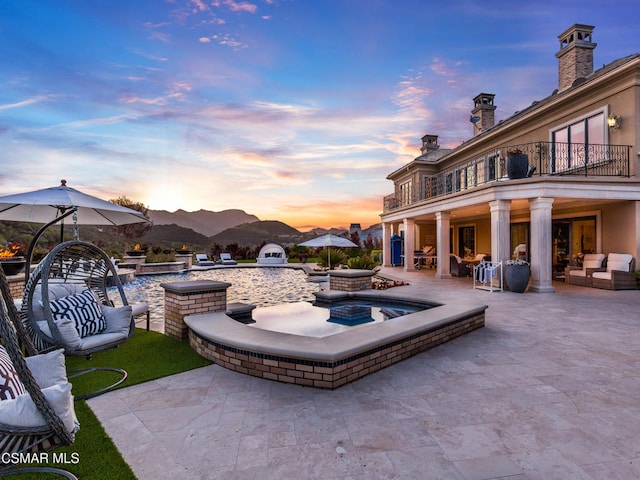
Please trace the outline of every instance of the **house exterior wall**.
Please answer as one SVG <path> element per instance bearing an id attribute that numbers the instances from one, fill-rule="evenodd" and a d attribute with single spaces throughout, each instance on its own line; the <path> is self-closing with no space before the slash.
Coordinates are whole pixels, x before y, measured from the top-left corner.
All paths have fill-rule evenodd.
<path id="1" fill-rule="evenodd" d="M 603 232 L 602 251 L 606 253 L 630 253 L 635 251 L 636 247 L 636 224 L 633 220 L 635 215 L 635 202 L 619 202 L 613 204 L 605 205 L 602 210 L 603 223 L 602 228 Z M 637 254 L 633 256 L 637 258 Z"/>
<path id="2" fill-rule="evenodd" d="M 438 219 L 445 219 L 444 225 L 451 227 L 453 252 L 458 253 L 458 226 L 474 224 L 476 235 L 475 253 L 501 252 L 502 260 L 507 259 L 504 246 L 496 248 L 491 239 L 505 238 L 505 227 L 493 222 L 528 223 L 530 227 L 535 209 L 535 243 L 550 237 L 551 224 L 555 219 L 588 216 L 596 217 L 597 249 L 604 253 L 630 253 L 636 258 L 640 257 L 640 53 L 615 61 L 565 90 L 536 102 L 436 159 L 427 165 L 417 159 L 387 177 L 394 182 L 394 191 L 403 180 L 411 178 L 414 200 L 407 204 L 383 210 L 382 221 L 389 229 L 396 225 L 415 225 L 415 250 L 431 243 L 431 239 L 441 240 L 437 245 L 439 262 L 449 254 L 449 237 L 436 228 Z M 604 119 L 613 113 L 622 119 L 620 128 L 603 127 L 604 147 L 587 155 L 592 169 L 599 163 L 612 165 L 611 170 L 599 171 L 569 166 L 567 171 L 545 170 L 524 179 L 507 179 L 504 164 L 508 146 L 528 145 L 529 151 L 536 155 L 535 148 L 548 149 L 538 160 L 549 159 L 554 148 L 552 132 L 595 114 L 602 114 Z M 453 190 L 440 190 L 436 196 L 424 195 L 424 175 L 444 175 L 457 169 L 472 184 L 457 182 Z M 547 246 L 534 245 L 538 255 L 532 268 L 536 275 L 536 291 L 551 291 L 548 267 L 539 262 L 547 262 Z M 486 177 L 482 182 L 468 173 L 477 158 L 486 161 L 494 150 L 499 163 L 496 177 Z M 439 273 L 444 279 L 449 272 L 446 265 L 438 265 Z M 490 216 L 490 207 L 501 210 L 495 217 Z M 499 236 L 491 229 L 500 230 Z"/>

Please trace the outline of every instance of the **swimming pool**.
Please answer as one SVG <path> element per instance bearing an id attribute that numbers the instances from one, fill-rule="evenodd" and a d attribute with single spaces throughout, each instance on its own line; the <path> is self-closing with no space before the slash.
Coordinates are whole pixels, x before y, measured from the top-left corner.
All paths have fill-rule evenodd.
<path id="1" fill-rule="evenodd" d="M 335 304 L 300 302 L 295 302 L 265 307 L 257 308 L 252 312 L 253 323 L 248 324 L 252 327 L 278 332 L 311 337 L 324 337 L 367 325 L 378 323 L 420 311 L 430 307 L 424 304 L 418 304 L 377 301 L 373 299 L 366 300 L 346 300 Z"/>
<path id="2" fill-rule="evenodd" d="M 150 308 L 150 319 L 156 323 L 164 321 L 164 289 L 159 285 L 163 283 L 180 282 L 198 280 L 211 280 L 231 283 L 231 287 L 227 291 L 227 303 L 237 302 L 251 304 L 261 307 L 299 301 L 311 301 L 315 299 L 314 293 L 322 289 L 324 285 L 313 282 L 308 282 L 306 273 L 299 269 L 276 267 L 240 267 L 193 271 L 182 273 L 138 276 L 134 281 L 122 285 L 129 303 L 147 303 Z"/>

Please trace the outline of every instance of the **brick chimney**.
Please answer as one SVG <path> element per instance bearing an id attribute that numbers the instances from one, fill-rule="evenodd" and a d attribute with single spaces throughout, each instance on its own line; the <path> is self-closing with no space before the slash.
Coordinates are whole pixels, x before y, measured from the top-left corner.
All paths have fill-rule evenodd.
<path id="1" fill-rule="evenodd" d="M 474 108 L 471 113 L 472 113 L 470 120 L 472 122 L 474 130 L 474 136 L 494 126 L 495 124 L 495 117 L 494 113 L 496 108 L 494 101 L 495 94 L 481 93 L 474 98 Z"/>
<path id="2" fill-rule="evenodd" d="M 571 87 L 576 80 L 585 78 L 593 72 L 593 51 L 597 44 L 592 42 L 592 34 L 594 26 L 575 24 L 558 37 L 560 41 L 560 50 L 555 54 L 559 61 L 559 78 L 558 91 L 561 92 Z"/>
<path id="3" fill-rule="evenodd" d="M 438 135 L 424 135 L 422 138 L 422 145 L 421 150 L 422 156 L 432 151 L 438 150 L 440 147 L 438 144 Z"/>

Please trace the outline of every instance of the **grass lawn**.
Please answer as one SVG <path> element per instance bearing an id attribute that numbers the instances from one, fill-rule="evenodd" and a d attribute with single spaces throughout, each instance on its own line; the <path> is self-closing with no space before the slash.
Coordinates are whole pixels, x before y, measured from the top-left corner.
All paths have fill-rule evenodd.
<path id="1" fill-rule="evenodd" d="M 89 362 L 85 358 L 67 357 L 67 370 L 91 367 L 114 367 L 126 369 L 129 378 L 119 387 L 122 388 L 212 364 L 194 352 L 186 342 L 180 342 L 159 333 L 137 329 L 131 339 L 117 348 L 96 354 Z M 99 422 L 85 401 L 77 401 L 74 406 L 81 426 L 73 445 L 55 450 L 56 454 L 65 453 L 68 459 L 80 459 L 76 464 L 70 463 L 66 465 L 48 464 L 52 466 L 65 469 L 82 479 L 119 480 L 132 480 L 136 478 Z M 97 372 L 72 379 L 74 396 L 103 388 L 118 379 L 111 373 Z M 61 478 L 53 475 L 40 473 L 23 475 L 15 478 L 35 479 Z"/>

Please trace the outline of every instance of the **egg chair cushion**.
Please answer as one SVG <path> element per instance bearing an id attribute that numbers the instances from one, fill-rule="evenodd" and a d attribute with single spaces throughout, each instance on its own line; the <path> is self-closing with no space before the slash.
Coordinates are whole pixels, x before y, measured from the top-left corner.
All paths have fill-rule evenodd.
<path id="1" fill-rule="evenodd" d="M 99 302 L 91 290 L 87 289 L 80 293 L 66 297 L 51 301 L 50 306 L 54 320 L 61 320 L 65 318 L 70 318 L 73 322 L 76 329 L 81 338 L 103 332 L 106 328 L 106 321 Z"/>

